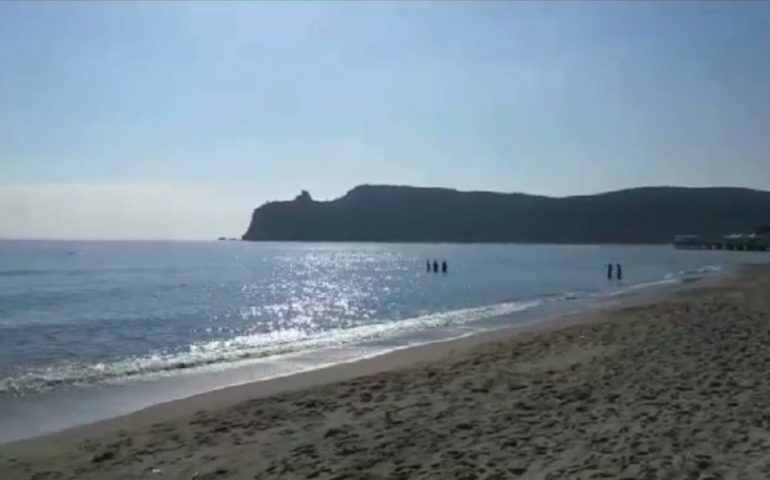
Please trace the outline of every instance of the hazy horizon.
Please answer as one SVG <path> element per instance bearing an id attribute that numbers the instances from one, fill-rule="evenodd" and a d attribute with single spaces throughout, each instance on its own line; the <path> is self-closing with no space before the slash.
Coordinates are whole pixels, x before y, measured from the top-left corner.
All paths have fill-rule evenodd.
<path id="1" fill-rule="evenodd" d="M 7 3 L 0 3 L 0 212 L 0 238 L 113 239 L 209 239 L 242 235 L 253 209 L 268 200 L 290 199 L 304 189 L 320 200 L 333 199 L 359 184 L 393 184 L 562 196 L 588 194 L 645 186 L 723 186 L 770 190 L 770 90 L 770 4 L 762 2 L 610 3 L 603 2 L 489 3 L 218 3 L 196 2 L 142 3 Z"/>

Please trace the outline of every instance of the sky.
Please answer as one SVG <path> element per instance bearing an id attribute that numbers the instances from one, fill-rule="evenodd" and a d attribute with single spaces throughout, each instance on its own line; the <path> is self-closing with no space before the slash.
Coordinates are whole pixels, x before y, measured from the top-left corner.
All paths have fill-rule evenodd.
<path id="1" fill-rule="evenodd" d="M 242 235 L 253 209 L 268 200 L 292 198 L 305 188 L 317 199 L 337 198 L 357 184 L 403 184 L 565 196 L 649 185 L 770 187 L 770 2 L 413 2 L 166 2 L 0 2 L 0 238 L 201 239 Z"/>

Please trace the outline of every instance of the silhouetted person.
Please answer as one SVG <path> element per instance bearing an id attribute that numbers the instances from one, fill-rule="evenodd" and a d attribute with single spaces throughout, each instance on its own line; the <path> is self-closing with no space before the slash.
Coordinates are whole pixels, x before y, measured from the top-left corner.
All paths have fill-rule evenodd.
<path id="1" fill-rule="evenodd" d="M 435 259 L 433 262 L 433 272 L 436 273 L 438 272 L 438 263 Z"/>
<path id="2" fill-rule="evenodd" d="M 431 271 L 431 265 L 429 260 L 426 260 L 426 271 L 429 272 Z"/>
<path id="3" fill-rule="evenodd" d="M 621 264 L 617 263 L 616 266 L 616 278 L 619 280 L 623 279 L 622 278 L 622 269 Z"/>
<path id="4" fill-rule="evenodd" d="M 607 279 L 612 279 L 613 273 L 613 266 L 610 262 L 608 265 L 607 263 Z"/>
<path id="5" fill-rule="evenodd" d="M 448 269 L 448 265 L 446 261 L 443 261 L 442 264 L 442 273 L 447 273 Z"/>

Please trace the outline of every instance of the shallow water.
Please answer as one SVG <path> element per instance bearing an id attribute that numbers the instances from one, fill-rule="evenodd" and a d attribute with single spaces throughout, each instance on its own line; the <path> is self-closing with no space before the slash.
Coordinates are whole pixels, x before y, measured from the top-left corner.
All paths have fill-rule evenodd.
<path id="1" fill-rule="evenodd" d="M 742 263 L 766 260 L 766 253 L 678 251 L 666 246 L 437 245 L 208 242 L 84 242 L 0 241 L 0 431 L 20 431 L 29 423 L 37 434 L 52 424 L 63 426 L 136 409 L 147 404 L 254 379 L 270 377 L 376 354 L 398 347 L 455 336 L 476 329 L 499 327 L 501 317 L 506 324 L 535 320 L 546 312 L 571 311 L 620 294 L 632 294 L 652 285 L 666 285 L 719 272 Z M 112 406 L 73 415 L 77 407 L 67 407 L 67 420 L 60 425 L 52 420 L 51 402 L 83 405 L 83 398 L 100 398 Z M 426 259 L 448 260 L 448 274 L 425 273 Z M 606 262 L 622 262 L 624 280 L 606 280 Z"/>

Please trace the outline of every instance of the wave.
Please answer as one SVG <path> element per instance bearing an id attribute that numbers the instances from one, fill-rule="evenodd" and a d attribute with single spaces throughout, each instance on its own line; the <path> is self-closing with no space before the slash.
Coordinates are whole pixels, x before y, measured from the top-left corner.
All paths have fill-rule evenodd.
<path id="1" fill-rule="evenodd" d="M 45 269 L 11 269 L 7 270 L 0 270 L 0 277 L 9 276 L 22 276 L 41 275 L 45 275 L 58 272 L 57 270 Z"/>
<path id="2" fill-rule="evenodd" d="M 705 265 L 695 269 L 683 270 L 679 272 L 679 276 L 701 275 L 719 272 L 723 270 L 723 267 L 716 265 Z"/>
<path id="3" fill-rule="evenodd" d="M 0 270 L 0 277 L 37 276 L 53 275 L 74 276 L 89 276 L 103 274 L 124 274 L 147 273 L 173 273 L 179 271 L 179 268 L 140 267 L 125 267 L 117 268 L 96 268 L 92 269 L 82 268 L 66 268 L 44 269 L 12 269 Z"/>
<path id="4" fill-rule="evenodd" d="M 717 265 L 706 265 L 698 268 L 682 270 L 675 273 L 669 273 L 664 276 L 665 279 L 676 279 L 683 282 L 688 283 L 698 280 L 708 275 L 721 272 L 725 269 Z"/>
<path id="5" fill-rule="evenodd" d="M 22 394 L 44 391 L 58 386 L 88 384 L 109 381 L 119 382 L 137 378 L 160 376 L 208 366 L 229 364 L 307 351 L 351 345 L 357 343 L 391 339 L 432 328 L 458 326 L 487 318 L 520 312 L 541 305 L 541 300 L 521 301 L 464 309 L 394 321 L 348 328 L 339 328 L 316 332 L 309 332 L 298 329 L 290 329 L 273 332 L 239 336 L 229 339 L 212 341 L 190 345 L 186 351 L 171 353 L 157 352 L 146 356 L 109 363 L 87 364 L 73 363 L 42 368 L 0 379 L 0 394 Z"/>
<path id="6" fill-rule="evenodd" d="M 654 287 L 660 287 L 668 285 L 680 284 L 683 281 L 679 278 L 671 277 L 673 278 L 665 278 L 658 280 L 628 285 L 620 289 L 602 294 L 597 296 L 604 297 L 614 297 L 628 295 L 638 290 Z"/>

